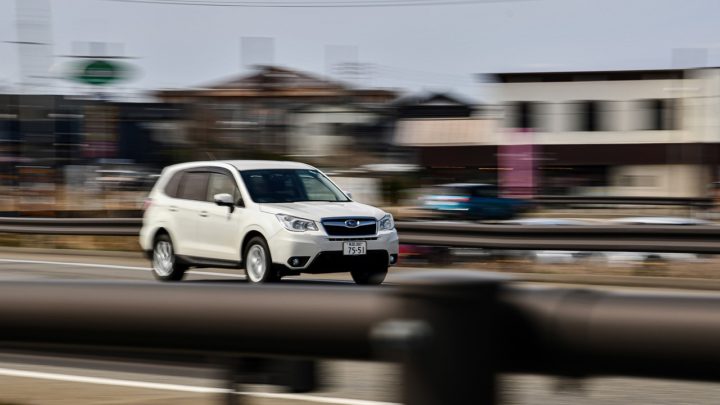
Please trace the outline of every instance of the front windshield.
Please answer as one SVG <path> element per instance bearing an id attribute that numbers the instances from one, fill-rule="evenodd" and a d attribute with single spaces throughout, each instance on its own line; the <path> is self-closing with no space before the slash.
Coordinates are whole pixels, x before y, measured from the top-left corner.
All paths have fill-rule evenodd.
<path id="1" fill-rule="evenodd" d="M 350 200 L 344 194 L 319 171 L 306 169 L 268 169 L 264 170 L 254 170 L 242 171 L 241 175 L 252 200 L 258 203 L 279 203 L 305 201 L 318 201 L 345 202 Z"/>

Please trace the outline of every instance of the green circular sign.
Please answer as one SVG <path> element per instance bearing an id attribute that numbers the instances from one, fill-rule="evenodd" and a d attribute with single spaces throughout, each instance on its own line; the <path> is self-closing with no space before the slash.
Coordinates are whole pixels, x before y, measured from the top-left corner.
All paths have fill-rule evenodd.
<path id="1" fill-rule="evenodd" d="M 84 83 L 92 85 L 106 85 L 116 81 L 122 79 L 126 76 L 127 70 L 123 65 L 111 61 L 103 60 L 92 60 L 90 61 L 84 61 L 80 63 L 74 77 L 77 80 Z"/>

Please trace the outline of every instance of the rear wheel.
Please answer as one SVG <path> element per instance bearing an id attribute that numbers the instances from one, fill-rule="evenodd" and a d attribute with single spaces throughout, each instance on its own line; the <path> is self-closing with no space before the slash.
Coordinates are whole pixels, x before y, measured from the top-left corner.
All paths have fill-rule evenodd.
<path id="1" fill-rule="evenodd" d="M 270 251 L 265 240 L 260 237 L 253 237 L 248 243 L 245 249 L 244 260 L 247 278 L 250 283 L 262 283 L 274 281 L 278 279 L 277 274 L 273 267 Z"/>
<path id="2" fill-rule="evenodd" d="M 387 266 L 381 266 L 383 267 L 353 269 L 351 272 L 352 277 L 355 283 L 359 285 L 379 285 L 385 280 L 388 270 Z"/>
<path id="3" fill-rule="evenodd" d="M 161 234 L 156 237 L 153 248 L 152 266 L 153 274 L 158 280 L 165 281 L 178 281 L 182 279 L 188 266 L 178 264 L 171 239 L 168 234 Z"/>

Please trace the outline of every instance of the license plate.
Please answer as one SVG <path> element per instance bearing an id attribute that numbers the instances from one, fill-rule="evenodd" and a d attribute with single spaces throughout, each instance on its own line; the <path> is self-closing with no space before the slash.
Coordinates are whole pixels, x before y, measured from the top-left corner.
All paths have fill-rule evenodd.
<path id="1" fill-rule="evenodd" d="M 366 242 L 362 241 L 363 242 L 343 242 L 343 255 L 365 255 L 367 251 Z"/>

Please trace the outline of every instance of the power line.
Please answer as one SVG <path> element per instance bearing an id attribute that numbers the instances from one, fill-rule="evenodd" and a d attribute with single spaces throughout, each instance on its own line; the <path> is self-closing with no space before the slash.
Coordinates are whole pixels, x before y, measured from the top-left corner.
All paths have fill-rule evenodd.
<path id="1" fill-rule="evenodd" d="M 226 1 L 204 0 L 105 0 L 114 2 L 127 3 L 190 6 L 229 7 L 264 8 L 359 8 L 382 7 L 402 7 L 435 6 L 466 5 L 476 4 L 497 3 L 528 1 L 534 0 L 384 0 L 374 1 L 370 0 L 352 1 L 340 1 L 336 0 L 322 1 L 300 1 L 296 2 L 288 1 Z"/>

